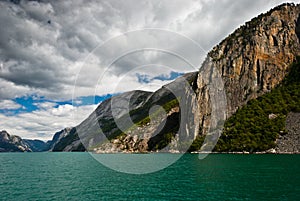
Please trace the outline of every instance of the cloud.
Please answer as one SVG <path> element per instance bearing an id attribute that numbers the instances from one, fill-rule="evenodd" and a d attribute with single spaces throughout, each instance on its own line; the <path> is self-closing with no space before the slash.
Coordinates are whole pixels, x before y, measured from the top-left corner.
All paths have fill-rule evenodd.
<path id="1" fill-rule="evenodd" d="M 256 15 L 284 1 L 278 0 L 263 1 L 259 0 L 225 0 L 173 1 L 171 5 L 169 1 L 136 1 L 132 0 L 122 1 L 100 1 L 92 0 L 88 1 L 80 0 L 75 2 L 70 0 L 60 1 L 46 1 L 20 1 L 15 4 L 8 1 L 1 1 L 0 26 L 6 28 L 1 30 L 0 43 L 0 60 L 1 66 L 0 81 L 4 86 L 0 94 L 0 99 L 15 98 L 15 96 L 23 96 L 34 93 L 53 99 L 70 99 L 80 65 L 91 51 L 100 44 L 127 31 L 148 28 L 156 28 L 169 30 L 186 36 L 200 44 L 204 52 L 200 53 L 193 51 L 185 41 L 177 41 L 166 43 L 169 38 L 161 35 L 141 35 L 130 40 L 119 40 L 111 45 L 107 52 L 98 51 L 94 55 L 95 62 L 91 62 L 93 67 L 79 72 L 86 77 L 85 81 L 76 82 L 79 88 L 86 88 L 79 95 L 86 95 L 95 89 L 95 83 L 89 80 L 98 80 L 97 72 L 103 72 L 107 66 L 105 61 L 111 54 L 115 54 L 124 47 L 130 48 L 143 43 L 147 44 L 164 43 L 173 46 L 173 50 L 180 50 L 190 57 L 199 59 L 199 64 L 204 57 L 206 52 L 210 49 L 229 33 L 242 24 Z M 120 76 L 139 65 L 153 63 L 172 66 L 179 72 L 191 71 L 188 67 L 178 64 L 178 60 L 165 54 L 159 54 L 149 57 L 149 51 L 128 55 L 110 68 L 111 79 L 105 79 L 105 86 L 112 82 L 115 76 Z M 3 92 L 8 90 L 8 86 L 12 86 L 9 93 Z M 128 90 L 135 89 L 129 85 Z M 100 95 L 107 94 L 105 90 Z"/>
<path id="2" fill-rule="evenodd" d="M 0 101 L 0 110 L 7 110 L 18 109 L 22 107 L 22 105 L 18 104 L 15 102 L 11 100 L 4 100 Z"/>
<path id="3" fill-rule="evenodd" d="M 33 105 L 38 106 L 36 107 L 42 110 L 46 110 L 54 107 L 58 104 L 57 103 L 51 102 L 40 102 L 36 103 L 33 103 Z"/>
<path id="4" fill-rule="evenodd" d="M 32 139 L 36 139 L 47 140 L 51 139 L 54 133 L 64 128 L 69 127 L 75 126 L 81 122 L 85 118 L 96 108 L 96 105 L 90 105 L 75 107 L 69 104 L 64 105 L 60 105 L 57 107 L 49 107 L 44 104 L 42 105 L 47 106 L 43 108 L 43 109 L 31 112 L 22 113 L 12 116 L 7 116 L 3 114 L 0 114 L 0 120 L 1 118 L 0 126 L 1 130 L 7 130 L 11 134 L 18 135 L 24 138 Z"/>

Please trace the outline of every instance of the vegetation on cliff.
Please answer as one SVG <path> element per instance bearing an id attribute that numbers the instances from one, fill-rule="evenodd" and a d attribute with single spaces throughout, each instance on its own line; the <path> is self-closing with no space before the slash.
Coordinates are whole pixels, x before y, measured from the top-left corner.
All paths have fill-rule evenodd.
<path id="1" fill-rule="evenodd" d="M 300 112 L 300 57 L 298 57 L 296 62 L 292 65 L 289 73 L 281 85 L 277 87 L 270 92 L 256 99 L 249 101 L 248 104 L 241 108 L 231 117 L 225 122 L 224 131 L 217 144 L 214 150 L 219 152 L 236 151 L 247 151 L 251 152 L 264 151 L 275 147 L 276 146 L 275 142 L 279 135 L 285 135 L 287 131 L 285 127 L 286 117 L 289 112 Z"/>

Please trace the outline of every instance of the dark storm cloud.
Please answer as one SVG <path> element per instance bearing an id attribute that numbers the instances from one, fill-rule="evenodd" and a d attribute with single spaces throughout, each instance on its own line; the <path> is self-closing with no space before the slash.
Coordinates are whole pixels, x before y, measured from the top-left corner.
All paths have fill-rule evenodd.
<path id="1" fill-rule="evenodd" d="M 236 28 L 246 21 L 259 14 L 282 2 L 281 0 L 220 0 L 178 1 L 137 1 L 131 0 L 121 1 L 113 0 L 105 1 L 83 0 L 73 1 L 69 0 L 59 1 L 47 1 L 0 1 L 0 25 L 1 29 L 0 42 L 0 81 L 2 85 L 0 89 L 0 99 L 8 98 L 33 93 L 37 93 L 51 98 L 70 97 L 76 75 L 84 59 L 92 50 L 109 39 L 128 31 L 146 28 L 160 28 L 165 29 L 183 34 L 200 44 L 203 51 L 200 53 L 189 48 L 189 44 L 182 41 L 171 43 L 176 51 L 183 53 L 196 60 L 202 60 L 206 52 Z M 82 89 L 82 95 L 89 95 L 86 88 L 94 88 L 92 80 L 98 78 L 93 71 L 103 71 L 109 63 L 107 59 L 124 47 L 134 47 L 146 41 L 153 44 L 167 40 L 158 36 L 145 37 L 141 36 L 132 40 L 122 41 L 112 44 L 108 52 L 95 52 L 95 61 L 89 70 L 82 70 L 85 80 L 76 82 Z M 177 59 L 169 55 L 159 53 L 148 58 L 149 53 L 141 51 L 119 61 L 112 66 L 110 73 L 115 76 L 119 76 L 144 63 L 156 63 L 174 67 L 179 66 L 184 67 Z M 176 70 L 184 72 L 181 68 Z"/>

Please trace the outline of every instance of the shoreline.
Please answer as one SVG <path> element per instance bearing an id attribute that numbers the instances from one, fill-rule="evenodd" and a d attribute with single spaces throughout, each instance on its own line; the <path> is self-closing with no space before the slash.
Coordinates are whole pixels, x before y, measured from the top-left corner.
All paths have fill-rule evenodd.
<path id="1" fill-rule="evenodd" d="M 300 152 L 275 152 L 277 153 L 269 152 L 251 152 L 253 153 L 247 152 L 212 152 L 208 153 L 202 152 L 191 152 L 191 154 L 230 154 L 247 155 L 265 155 L 263 154 L 270 155 L 291 155 L 296 154 L 294 155 L 300 154 Z"/>
<path id="2" fill-rule="evenodd" d="M 134 155 L 161 154 L 224 154 L 243 155 L 296 155 L 300 154 L 300 152 L 257 152 L 214 152 L 202 152 L 198 151 L 192 152 L 99 152 L 83 151 L 85 152 L 80 151 L 70 152 L 65 151 L 59 152 L 55 152 L 47 151 L 45 152 L 0 152 L 0 156 L 1 154 L 10 153 L 20 153 L 18 154 L 27 153 L 83 153 L 102 154 L 130 154 Z"/>
<path id="3" fill-rule="evenodd" d="M 181 152 L 177 151 L 175 152 L 90 152 L 88 153 L 99 154 L 228 154 L 247 155 L 262 155 L 266 154 L 277 155 L 296 155 L 300 154 L 300 152 L 270 152 L 266 151 L 260 152 L 203 152 L 199 151 L 189 152 Z"/>

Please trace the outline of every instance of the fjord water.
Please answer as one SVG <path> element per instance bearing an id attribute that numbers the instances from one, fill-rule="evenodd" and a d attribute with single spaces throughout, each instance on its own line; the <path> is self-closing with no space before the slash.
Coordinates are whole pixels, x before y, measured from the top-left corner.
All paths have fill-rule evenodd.
<path id="1" fill-rule="evenodd" d="M 177 162 L 165 169 L 151 174 L 141 175 L 126 174 L 114 171 L 100 164 L 87 153 L 1 153 L 0 158 L 0 200 L 300 200 L 300 155 L 246 155 L 212 154 L 200 161 L 197 154 L 186 154 Z M 163 160 L 163 155 L 158 154 L 158 160 Z M 126 162 L 120 160 L 120 165 L 126 166 Z"/>

